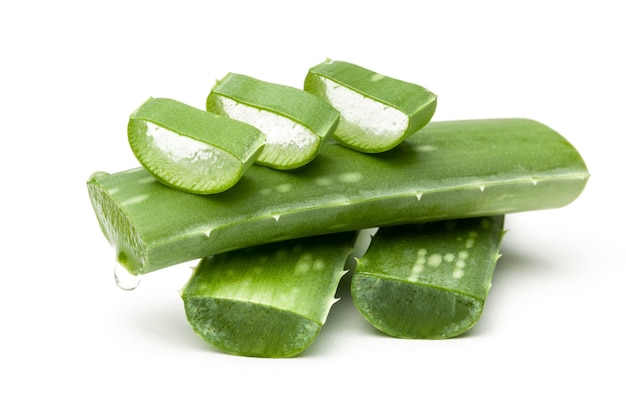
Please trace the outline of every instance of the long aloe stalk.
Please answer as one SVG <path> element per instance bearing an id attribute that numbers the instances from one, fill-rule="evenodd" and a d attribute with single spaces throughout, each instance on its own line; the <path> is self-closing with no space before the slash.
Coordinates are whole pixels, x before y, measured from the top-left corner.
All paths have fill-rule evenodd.
<path id="1" fill-rule="evenodd" d="M 589 175 L 583 159 L 574 147 L 557 132 L 538 122 L 524 119 L 498 119 L 442 122 L 433 122 L 389 152 L 378 154 L 366 154 L 353 151 L 338 144 L 327 144 L 314 161 L 296 172 L 279 171 L 253 165 L 234 187 L 220 194 L 200 196 L 174 190 L 159 183 L 144 169 L 135 169 L 114 174 L 96 173 L 88 180 L 88 191 L 101 229 L 115 250 L 117 261 L 134 274 L 145 273 L 190 260 L 254 245 L 300 237 L 407 223 L 504 214 L 514 212 L 562 207 L 576 199 L 583 190 Z"/>
<path id="2" fill-rule="evenodd" d="M 391 336 L 402 338 L 441 339 L 453 337 L 463 334 L 475 325 L 481 316 L 499 254 L 499 248 L 503 233 L 504 216 L 487 217 L 440 221 L 421 224 L 381 228 L 374 236 L 368 250 L 358 261 L 351 283 L 351 290 L 354 304 L 361 313 L 374 327 Z"/>
<path id="3" fill-rule="evenodd" d="M 225 253 L 201 260 L 182 293 L 187 319 L 194 330 L 204 340 L 225 352 L 236 355 L 266 357 L 290 357 L 300 354 L 313 343 L 325 322 L 332 304 L 337 300 L 335 296 L 340 279 L 345 273 L 345 265 L 353 246 L 354 233 L 339 233 L 331 235 L 284 241 Z"/>

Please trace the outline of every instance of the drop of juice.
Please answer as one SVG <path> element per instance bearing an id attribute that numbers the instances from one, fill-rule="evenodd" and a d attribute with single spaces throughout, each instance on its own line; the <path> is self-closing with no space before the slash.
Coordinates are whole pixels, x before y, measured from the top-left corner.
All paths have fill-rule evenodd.
<path id="1" fill-rule="evenodd" d="M 117 262 L 115 262 L 114 267 L 114 275 L 115 281 L 118 287 L 123 290 L 128 291 L 134 290 L 139 284 L 142 277 L 134 275 L 130 273 L 121 265 Z"/>

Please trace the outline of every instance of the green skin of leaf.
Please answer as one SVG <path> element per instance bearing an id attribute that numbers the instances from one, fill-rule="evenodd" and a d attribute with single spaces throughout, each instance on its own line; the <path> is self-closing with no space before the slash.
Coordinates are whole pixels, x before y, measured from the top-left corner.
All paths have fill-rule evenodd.
<path id="1" fill-rule="evenodd" d="M 341 233 L 331 235 L 292 240 L 219 254 L 211 258 L 203 259 L 182 291 L 182 296 L 188 321 L 196 333 L 209 343 L 223 351 L 234 355 L 265 357 L 291 357 L 299 354 L 309 347 L 317 337 L 334 302 L 338 285 L 345 272 L 345 263 L 351 253 L 355 234 L 350 233 Z"/>
<path id="2" fill-rule="evenodd" d="M 420 225 L 410 225 L 382 228 L 373 237 L 370 247 L 357 264 L 351 283 L 351 290 L 354 304 L 368 322 L 387 335 L 400 338 L 427 339 L 442 339 L 454 337 L 465 333 L 477 323 L 483 311 L 499 252 L 499 248 L 503 233 L 504 216 L 432 222 Z"/>
<path id="3" fill-rule="evenodd" d="M 312 148 L 305 148 L 297 155 L 290 154 L 273 158 L 257 159 L 256 163 L 262 165 L 277 169 L 293 169 L 301 167 L 312 160 L 335 130 L 339 121 L 339 112 L 327 103 L 308 92 L 288 86 L 263 81 L 244 75 L 233 73 L 229 73 L 213 87 L 206 101 L 206 110 L 223 116 L 229 116 L 222 108 L 218 98 L 224 97 L 235 101 L 240 104 L 267 111 L 287 118 L 305 127 L 319 138 Z M 251 120 L 249 124 L 256 125 Z"/>
<path id="4" fill-rule="evenodd" d="M 372 145 L 364 146 L 360 140 L 351 139 L 349 135 L 344 135 L 338 130 L 334 133 L 333 137 L 345 146 L 361 152 L 372 153 L 378 153 L 390 150 L 400 144 L 404 139 L 427 125 L 434 115 L 437 104 L 437 96 L 425 88 L 416 84 L 385 76 L 365 68 L 349 63 L 341 61 L 328 60 L 310 69 L 304 81 L 304 90 L 316 95 L 328 101 L 326 97 L 326 87 L 320 80 L 320 76 L 329 79 L 339 85 L 361 94 L 366 97 L 399 110 L 409 117 L 409 124 L 403 135 L 391 140 L 372 140 Z"/>
<path id="5" fill-rule="evenodd" d="M 523 119 L 497 119 L 464 121 L 433 122 L 391 151 L 374 155 L 355 152 L 335 143 L 328 143 L 314 161 L 297 171 L 279 171 L 253 165 L 235 187 L 221 194 L 200 196 L 174 190 L 157 183 L 144 169 L 135 169 L 115 174 L 96 173 L 87 181 L 89 195 L 102 231 L 113 247 L 118 261 L 133 274 L 144 273 L 222 252 L 280 240 L 384 226 L 468 217 L 489 216 L 524 211 L 562 207 L 574 201 L 584 189 L 589 175 L 583 159 L 574 147 L 555 131 L 535 121 Z"/>
<path id="6" fill-rule="evenodd" d="M 192 107 L 172 99 L 162 98 L 150 98 L 131 114 L 128 125 L 128 136 L 131 149 L 144 168 L 166 185 L 184 191 L 202 194 L 208 194 L 222 192 L 234 185 L 254 162 L 264 147 L 265 135 L 256 128 L 251 125 Z M 208 183 L 202 186 L 204 180 L 189 181 L 189 173 L 194 171 L 188 167 L 181 167 L 180 163 L 172 161 L 153 160 L 154 152 L 150 150 L 150 143 L 145 132 L 145 122 L 150 122 L 169 131 L 209 145 L 221 152 L 225 165 L 235 169 L 223 174 L 224 178 L 214 183 Z M 186 161 L 186 165 L 192 164 Z"/>

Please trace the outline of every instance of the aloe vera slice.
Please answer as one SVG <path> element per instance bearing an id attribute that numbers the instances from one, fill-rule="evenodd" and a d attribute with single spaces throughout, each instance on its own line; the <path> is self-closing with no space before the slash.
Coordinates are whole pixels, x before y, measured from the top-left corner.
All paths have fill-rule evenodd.
<path id="1" fill-rule="evenodd" d="M 437 102 L 437 96 L 422 86 L 386 76 L 347 62 L 328 60 L 310 69 L 304 83 L 304 89 L 324 99 L 340 112 L 341 118 L 338 126 L 332 137 L 345 146 L 361 152 L 377 153 L 389 150 L 397 146 L 407 137 L 425 126 L 433 117 Z"/>
<path id="2" fill-rule="evenodd" d="M 521 119 L 484 120 L 433 122 L 396 148 L 386 153 L 368 154 L 355 152 L 335 143 L 328 143 L 311 163 L 297 171 L 281 171 L 253 165 L 239 183 L 228 192 L 205 196 L 176 191 L 157 182 L 142 168 L 112 174 L 96 173 L 87 181 L 87 189 L 101 229 L 113 248 L 119 263 L 133 274 L 139 274 L 238 248 L 293 238 L 407 223 L 493 215 L 565 206 L 575 200 L 585 187 L 589 174 L 582 157 L 568 141 L 552 129 L 536 121 Z"/>
<path id="3" fill-rule="evenodd" d="M 499 253 L 499 248 L 503 233 L 504 216 L 487 217 L 440 221 L 421 224 L 381 228 L 373 237 L 367 252 L 359 259 L 351 281 L 351 291 L 354 304 L 366 320 L 376 328 L 393 337 L 423 339 L 442 339 L 454 337 L 465 333 L 477 323 L 482 313 Z"/>
<path id="4" fill-rule="evenodd" d="M 213 87 L 206 101 L 206 110 L 248 123 L 260 129 L 266 136 L 266 145 L 255 163 L 277 169 L 285 170 L 299 168 L 313 160 L 325 142 L 335 130 L 339 121 L 339 112 L 319 98 L 305 91 L 291 87 L 259 80 L 245 75 L 229 73 Z"/>
<path id="5" fill-rule="evenodd" d="M 209 343 L 223 351 L 234 355 L 265 357 L 291 357 L 299 354 L 311 345 L 318 335 L 325 322 L 332 305 L 337 300 L 335 296 L 340 279 L 345 273 L 345 265 L 353 246 L 355 233 L 341 233 L 331 235 L 292 240 L 225 253 L 201 260 L 189 281 L 182 291 L 182 296 L 188 321 L 196 333 Z"/>
<path id="6" fill-rule="evenodd" d="M 164 184 L 183 191 L 199 194 L 208 194 L 222 192 L 236 184 L 262 151 L 265 137 L 258 129 L 250 125 L 201 110 L 172 99 L 162 98 L 151 98 L 131 114 L 128 125 L 128 136 L 130 147 L 142 166 Z"/>

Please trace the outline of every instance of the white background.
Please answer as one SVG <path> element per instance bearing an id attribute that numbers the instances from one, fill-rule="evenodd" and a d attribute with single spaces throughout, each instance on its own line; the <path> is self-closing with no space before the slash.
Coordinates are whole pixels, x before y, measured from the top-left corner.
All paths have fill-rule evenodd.
<path id="1" fill-rule="evenodd" d="M 624 325 L 626 269 L 624 207 L 618 194 L 624 184 L 623 150 L 625 103 L 624 16 L 618 1 L 382 1 L 342 1 L 102 2 L 58 1 L 3 2 L 0 8 L 0 134 L 2 256 L 0 286 L 0 402 L 155 402 L 272 400 L 276 402 L 358 400 L 432 402 L 565 402 L 569 399 L 600 403 L 624 402 Z M 301 357 L 273 360 L 228 356 L 207 345 L 188 327 L 178 291 L 190 274 L 187 266 L 165 269 L 144 277 L 138 289 L 124 293 L 112 280 L 112 252 L 100 232 L 88 199 L 85 181 L 94 170 L 113 172 L 138 166 L 125 140 L 128 115 L 148 97 L 170 97 L 201 108 L 214 81 L 231 71 L 300 88 L 307 69 L 327 58 L 349 61 L 386 75 L 422 84 L 440 97 L 434 120 L 527 116 L 557 129 L 579 149 L 593 175 L 581 197 L 564 209 L 508 215 L 506 235 L 485 311 L 478 325 L 464 337 L 445 341 L 396 340 L 374 331 L 358 314 L 344 290 L 315 343 Z"/>

